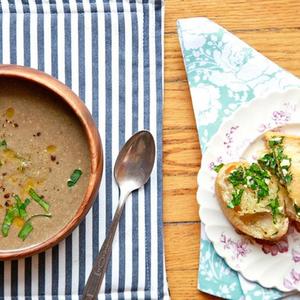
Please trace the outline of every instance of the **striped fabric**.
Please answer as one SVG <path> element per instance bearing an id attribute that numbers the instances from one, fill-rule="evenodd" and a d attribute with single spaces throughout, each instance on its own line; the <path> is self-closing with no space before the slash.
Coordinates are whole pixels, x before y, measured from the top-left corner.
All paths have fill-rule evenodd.
<path id="1" fill-rule="evenodd" d="M 169 299 L 165 272 L 162 225 L 162 118 L 163 82 L 163 1 L 119 0 L 110 1 L 66 0 L 1 0 L 0 13 L 0 62 L 29 66 L 49 73 L 68 85 L 86 104 L 99 128 L 105 154 L 104 173 L 98 197 L 86 218 L 70 236 L 56 247 L 34 257 L 10 262 L 0 262 L 0 298 L 30 298 L 79 299 L 95 258 L 103 241 L 118 201 L 118 190 L 113 178 L 113 166 L 120 147 L 136 131 L 143 128 L 150 129 L 156 138 L 157 158 L 154 170 L 149 183 L 129 200 L 113 245 L 112 259 L 98 299 Z"/>

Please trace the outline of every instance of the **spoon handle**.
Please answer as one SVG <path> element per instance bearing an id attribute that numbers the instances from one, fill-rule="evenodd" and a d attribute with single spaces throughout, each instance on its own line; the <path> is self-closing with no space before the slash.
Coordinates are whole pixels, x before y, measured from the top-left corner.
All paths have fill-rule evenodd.
<path id="1" fill-rule="evenodd" d="M 91 272 L 83 292 L 82 300 L 88 300 L 97 299 L 98 294 L 105 274 L 111 254 L 112 246 L 116 230 L 118 226 L 124 207 L 125 201 L 127 197 L 125 199 L 121 199 L 115 213 L 113 220 L 106 238 L 96 259 L 94 263 L 93 268 Z"/>

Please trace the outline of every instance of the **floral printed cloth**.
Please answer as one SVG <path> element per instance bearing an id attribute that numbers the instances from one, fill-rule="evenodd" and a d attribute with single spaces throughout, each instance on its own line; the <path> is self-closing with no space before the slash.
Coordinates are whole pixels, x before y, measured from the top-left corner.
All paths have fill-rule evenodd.
<path id="1" fill-rule="evenodd" d="M 206 145 L 219 128 L 224 118 L 228 117 L 242 104 L 263 95 L 277 90 L 281 91 L 293 87 L 300 87 L 300 80 L 281 68 L 256 51 L 238 38 L 210 20 L 205 18 L 178 19 L 177 26 L 189 84 L 201 147 L 203 152 L 206 150 Z M 229 299 L 279 299 L 289 294 L 284 294 L 275 289 L 267 289 L 256 283 L 248 281 L 235 271 L 229 268 L 223 259 L 217 255 L 211 242 L 206 238 L 204 225 L 201 225 L 201 247 L 198 283 L 198 289 L 211 294 Z M 289 299 L 300 299 L 300 294 L 295 296 L 289 296 Z"/>

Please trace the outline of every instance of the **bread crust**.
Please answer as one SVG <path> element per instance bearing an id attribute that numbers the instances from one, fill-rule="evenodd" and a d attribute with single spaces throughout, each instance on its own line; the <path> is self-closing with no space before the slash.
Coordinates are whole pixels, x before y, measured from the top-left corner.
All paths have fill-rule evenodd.
<path id="1" fill-rule="evenodd" d="M 215 193 L 221 208 L 224 214 L 232 225 L 239 231 L 247 235 L 257 239 L 272 241 L 280 240 L 287 232 L 289 224 L 289 220 L 285 215 L 285 202 L 284 198 L 287 197 L 283 188 L 278 184 L 279 191 L 278 192 L 278 198 L 280 206 L 283 208 L 283 215 L 277 225 L 273 223 L 273 216 L 270 208 L 266 207 L 265 209 L 259 207 L 257 212 L 254 211 L 250 213 L 246 211 L 244 214 L 239 205 L 234 208 L 228 208 L 228 195 L 231 194 L 232 186 L 227 178 L 231 172 L 240 166 L 245 167 L 251 166 L 246 162 L 233 162 L 227 164 L 222 167 L 217 176 L 215 183 Z M 257 196 L 249 188 L 245 188 L 248 194 L 253 193 L 253 197 Z M 273 175 L 271 180 L 277 183 L 277 180 Z M 242 197 L 242 202 L 243 200 L 244 194 Z"/>

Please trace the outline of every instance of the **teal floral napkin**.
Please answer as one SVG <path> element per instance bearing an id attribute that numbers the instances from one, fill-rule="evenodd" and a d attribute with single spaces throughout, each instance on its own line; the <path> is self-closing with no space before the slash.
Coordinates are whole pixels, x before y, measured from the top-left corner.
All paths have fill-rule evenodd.
<path id="1" fill-rule="evenodd" d="M 281 68 L 256 51 L 241 40 L 207 18 L 178 19 L 177 26 L 189 84 L 201 147 L 204 153 L 208 142 L 216 132 L 222 123 L 223 119 L 229 116 L 242 104 L 272 91 L 283 90 L 293 87 L 300 87 L 300 80 Z M 201 225 L 201 244 L 198 288 L 203 291 L 214 295 L 230 299 L 277 299 L 288 296 L 275 289 L 266 289 L 256 283 L 250 282 L 245 279 L 238 273 L 230 269 L 222 258 L 217 255 L 211 243 L 205 235 L 205 227 Z M 300 295 L 294 296 L 299 299 Z"/>

